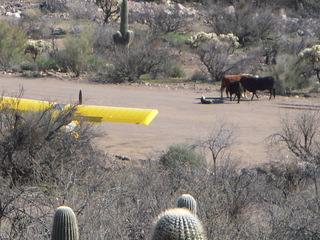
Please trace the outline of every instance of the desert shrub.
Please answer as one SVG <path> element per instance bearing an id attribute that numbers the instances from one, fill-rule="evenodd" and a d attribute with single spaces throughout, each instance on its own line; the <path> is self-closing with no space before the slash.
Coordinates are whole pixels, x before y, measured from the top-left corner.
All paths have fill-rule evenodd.
<path id="1" fill-rule="evenodd" d="M 131 13 L 133 20 L 139 23 L 147 25 L 151 31 L 163 33 L 168 34 L 168 33 L 188 31 L 192 22 L 194 15 L 190 15 L 185 9 L 180 9 L 179 5 L 173 4 L 168 5 L 160 4 L 149 4 L 145 3 L 142 9 L 138 13 L 138 11 Z"/>
<path id="2" fill-rule="evenodd" d="M 21 70 L 26 71 L 35 71 L 37 68 L 36 64 L 32 62 L 22 62 L 20 65 Z"/>
<path id="3" fill-rule="evenodd" d="M 70 5 L 68 11 L 71 17 L 75 19 L 86 19 L 90 20 L 99 19 L 99 12 L 96 5 L 92 2 L 75 2 Z"/>
<path id="4" fill-rule="evenodd" d="M 233 7 L 229 8 L 228 9 L 220 5 L 212 6 L 211 10 L 206 12 L 206 21 L 208 25 L 212 28 L 212 30 L 218 34 L 222 34 L 233 33 L 239 38 L 239 42 L 243 45 L 253 44 L 260 40 L 265 38 L 269 35 L 272 35 L 276 31 L 275 27 L 277 26 L 276 21 L 276 17 L 272 13 L 272 8 L 255 8 L 254 2 L 239 1 L 234 3 Z"/>
<path id="5" fill-rule="evenodd" d="M 46 55 L 41 55 L 38 59 L 37 57 L 36 66 L 36 70 L 41 71 L 45 71 L 52 70 L 56 71 L 60 70 L 58 69 L 56 60 L 50 56 L 50 54 Z"/>
<path id="6" fill-rule="evenodd" d="M 52 56 L 56 62 L 57 66 L 61 71 L 66 72 L 70 71 L 74 73 L 77 78 L 82 72 L 90 69 L 90 62 L 93 57 L 92 47 L 93 49 L 93 39 L 92 32 L 86 30 L 81 32 L 79 36 L 68 35 L 64 40 L 64 49 L 60 51 L 52 52 Z"/>
<path id="7" fill-rule="evenodd" d="M 19 60 L 21 55 L 23 54 L 24 46 L 27 40 L 25 34 L 21 28 L 13 25 L 13 26 L 9 25 L 9 23 L 5 21 L 0 21 L 0 68 L 5 71 L 12 67 L 15 62 L 16 64 Z"/>
<path id="8" fill-rule="evenodd" d="M 180 78 L 185 76 L 185 73 L 182 67 L 176 64 L 177 65 L 172 66 L 168 73 L 169 76 L 176 78 Z"/>
<path id="9" fill-rule="evenodd" d="M 159 162 L 163 165 L 167 167 L 179 166 L 188 166 L 199 167 L 203 165 L 204 164 L 204 160 L 202 156 L 198 153 L 191 149 L 187 145 L 181 144 L 175 144 L 177 145 L 173 145 L 169 146 L 168 150 L 159 157 Z"/>
<path id="10" fill-rule="evenodd" d="M 69 118 L 73 108 L 62 111 L 55 116 L 56 113 L 50 108 L 37 112 L 17 113 L 11 114 L 5 109 L 1 111 L 1 130 L 2 132 L 0 153 L 2 157 L 1 167 L 0 170 L 3 177 L 11 179 L 12 184 L 33 183 L 37 184 L 40 183 L 62 180 L 60 177 L 61 171 L 57 169 L 62 165 L 67 168 L 69 164 L 73 165 L 77 162 L 72 153 L 77 147 L 86 148 L 89 152 L 91 147 L 90 143 L 90 139 L 94 136 L 85 125 L 82 125 L 74 131 L 68 132 L 64 127 L 70 122 Z"/>
<path id="11" fill-rule="evenodd" d="M 47 19 L 42 16 L 41 11 L 40 13 L 34 9 L 30 10 L 29 8 L 29 11 L 25 11 L 23 17 L 24 15 L 24 17 L 20 19 L 19 23 L 20 25 L 24 30 L 29 39 L 47 39 L 51 36 L 52 32 L 52 26 L 53 24 Z"/>
<path id="12" fill-rule="evenodd" d="M 170 70 L 174 63 L 177 57 L 170 49 L 167 44 L 160 41 L 152 36 L 148 36 L 137 35 L 130 47 L 116 46 L 107 58 L 107 64 L 105 67 L 105 71 L 95 80 L 102 82 L 110 81 L 113 82 L 138 81 L 142 75 L 149 74 L 154 78 L 161 76 L 167 76 L 171 74 Z"/>
<path id="13" fill-rule="evenodd" d="M 94 31 L 94 39 L 93 50 L 95 54 L 100 54 L 104 55 L 108 53 L 108 51 L 112 51 L 112 50 L 114 46 L 114 42 L 112 38 L 112 36 L 114 33 L 115 32 L 111 29 L 104 26 L 97 26 Z"/>
<path id="14" fill-rule="evenodd" d="M 270 75 L 276 76 L 276 90 L 278 94 L 282 94 L 286 93 L 290 95 L 293 90 L 302 89 L 310 86 L 311 80 L 310 82 L 310 77 L 313 71 L 312 67 L 305 62 L 300 61 L 298 57 L 290 55 L 282 55 L 278 57 L 277 64 L 273 67 L 268 70 Z"/>
<path id="15" fill-rule="evenodd" d="M 45 13 L 65 12 L 68 9 L 67 4 L 65 0 L 44 0 L 40 5 L 40 9 Z"/>
<path id="16" fill-rule="evenodd" d="M 195 81 L 198 80 L 203 81 L 207 81 L 208 79 L 208 78 L 207 74 L 202 71 L 196 70 L 191 77 L 191 80 Z"/>
<path id="17" fill-rule="evenodd" d="M 269 170 L 265 166 L 241 169 L 239 161 L 225 160 L 220 162 L 215 176 L 211 168 L 185 167 L 180 172 L 175 168 L 164 168 L 162 164 L 152 159 L 128 162 L 122 162 L 109 158 L 101 158 L 98 153 L 88 152 L 91 157 L 85 157 L 88 151 L 83 151 L 84 155 L 77 156 L 78 163 L 73 166 L 70 173 L 63 171 L 61 175 L 64 183 L 58 186 L 54 183 L 48 184 L 33 185 L 29 187 L 10 188 L 8 182 L 0 181 L 0 194 L 3 210 L 0 214 L 2 221 L 1 229 L 2 237 L 12 238 L 17 237 L 45 239 L 49 239 L 54 210 L 62 204 L 72 206 L 78 220 L 80 238 L 91 240 L 96 239 L 150 239 L 152 234 L 152 223 L 160 212 L 168 208 L 175 207 L 177 198 L 184 193 L 189 193 L 197 198 L 198 208 L 197 214 L 204 224 L 204 228 L 209 239 L 275 239 L 292 239 L 295 233 L 299 236 L 319 236 L 318 223 L 318 212 L 313 192 L 305 186 L 302 191 L 292 191 L 282 194 L 285 186 L 284 175 L 272 173 L 281 172 L 281 168 L 275 167 Z M 81 172 L 82 167 L 88 167 Z M 78 153 L 72 149 L 73 154 Z"/>

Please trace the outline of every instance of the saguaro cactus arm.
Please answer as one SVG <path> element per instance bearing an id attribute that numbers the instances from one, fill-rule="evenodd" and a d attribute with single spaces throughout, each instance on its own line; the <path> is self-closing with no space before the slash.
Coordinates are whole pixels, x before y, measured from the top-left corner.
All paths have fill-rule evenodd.
<path id="1" fill-rule="evenodd" d="M 129 31 L 128 28 L 128 17 L 127 0 L 122 0 L 121 7 L 121 14 L 120 31 L 116 32 L 113 36 L 115 43 L 124 45 L 128 45 L 132 42 L 134 35 L 133 31 Z"/>

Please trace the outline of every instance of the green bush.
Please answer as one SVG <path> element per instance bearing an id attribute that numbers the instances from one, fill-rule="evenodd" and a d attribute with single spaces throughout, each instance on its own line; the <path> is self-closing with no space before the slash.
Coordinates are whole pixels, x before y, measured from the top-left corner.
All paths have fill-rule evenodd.
<path id="1" fill-rule="evenodd" d="M 54 54 L 53 57 L 61 71 L 65 72 L 70 71 L 74 73 L 76 77 L 79 77 L 82 72 L 90 69 L 90 62 L 93 58 L 93 51 L 92 53 L 93 45 L 93 34 L 88 30 L 84 30 L 86 31 L 81 32 L 79 36 L 68 35 L 64 40 L 65 49 Z"/>
<path id="2" fill-rule="evenodd" d="M 36 69 L 36 64 L 32 62 L 22 62 L 20 65 L 21 70 L 26 71 L 35 71 Z"/>
<path id="3" fill-rule="evenodd" d="M 150 74 L 151 78 L 155 78 L 159 76 L 171 76 L 171 67 L 176 63 L 177 57 L 170 49 L 167 44 L 169 43 L 159 42 L 154 38 L 156 36 L 149 36 L 145 37 L 146 33 L 143 34 L 136 34 L 135 39 L 130 46 L 130 48 L 118 46 L 115 49 L 108 57 L 107 62 L 112 65 L 112 69 L 106 73 L 104 77 L 105 81 L 119 82 L 123 82 L 127 81 L 132 82 L 138 81 L 141 75 Z"/>
<path id="4" fill-rule="evenodd" d="M 176 78 L 180 78 L 185 76 L 186 75 L 183 68 L 180 65 L 176 64 L 175 65 L 171 67 L 170 72 L 170 76 Z"/>
<path id="5" fill-rule="evenodd" d="M 4 21 L 1 21 L 0 24 L 0 69 L 6 71 L 14 65 L 14 63 L 17 63 L 21 56 L 23 52 L 24 48 L 24 46 L 27 40 L 25 34 L 21 28 L 16 26 L 11 26 L 8 22 Z"/>
<path id="6" fill-rule="evenodd" d="M 200 167 L 204 162 L 204 158 L 199 154 L 188 147 L 187 145 L 183 144 L 178 144 L 174 145 L 171 145 L 167 151 L 163 154 L 161 155 L 159 160 L 162 165 L 169 167 L 177 166 L 182 165 L 194 167 Z"/>
<path id="7" fill-rule="evenodd" d="M 276 90 L 277 94 L 289 93 L 293 90 L 302 89 L 310 86 L 310 77 L 312 73 L 312 68 L 307 64 L 303 61 L 299 61 L 298 57 L 291 55 L 282 55 L 278 57 L 277 64 L 269 70 L 269 74 L 277 77 L 276 86 Z"/>
<path id="8" fill-rule="evenodd" d="M 39 71 L 43 71 L 52 70 L 57 71 L 58 69 L 56 59 L 55 59 L 49 55 L 43 55 L 42 57 L 41 55 L 39 59 L 37 59 L 36 63 Z"/>

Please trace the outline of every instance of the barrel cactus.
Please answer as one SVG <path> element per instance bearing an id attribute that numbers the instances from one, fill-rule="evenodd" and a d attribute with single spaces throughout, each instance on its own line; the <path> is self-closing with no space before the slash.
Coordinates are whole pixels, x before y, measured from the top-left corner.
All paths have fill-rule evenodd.
<path id="1" fill-rule="evenodd" d="M 79 236 L 78 229 L 77 220 L 74 211 L 69 207 L 65 206 L 61 206 L 59 207 L 58 207 L 55 213 L 54 218 L 51 236 L 51 240 L 79 240 Z"/>
<path id="2" fill-rule="evenodd" d="M 177 203 L 177 207 L 181 208 L 185 208 L 190 210 L 192 213 L 196 215 L 197 213 L 197 203 L 195 199 L 189 194 L 182 194 L 178 199 Z"/>
<path id="3" fill-rule="evenodd" d="M 172 208 L 174 209 L 169 209 L 159 215 L 154 227 L 153 232 L 152 240 L 204 240 L 206 239 L 201 222 L 196 215 L 192 214 L 189 210 L 182 208 Z"/>
<path id="4" fill-rule="evenodd" d="M 129 46 L 131 43 L 133 39 L 134 35 L 133 31 L 129 31 L 128 28 L 128 17 L 127 0 L 122 0 L 121 7 L 121 13 L 120 30 L 114 34 L 113 33 L 113 38 L 116 44 L 119 44 Z"/>

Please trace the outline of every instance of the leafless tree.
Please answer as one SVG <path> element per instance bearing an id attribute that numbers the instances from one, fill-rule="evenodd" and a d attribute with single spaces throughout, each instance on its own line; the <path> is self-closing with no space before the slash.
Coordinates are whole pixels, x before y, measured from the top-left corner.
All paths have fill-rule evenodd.
<path id="1" fill-rule="evenodd" d="M 268 140 L 269 139 L 272 145 L 285 146 L 293 155 L 297 160 L 305 165 L 307 175 L 313 180 L 315 188 L 317 202 L 319 201 L 318 186 L 318 171 L 320 151 L 319 150 L 319 142 L 320 138 L 319 131 L 320 126 L 319 115 L 319 111 L 311 112 L 304 112 L 292 120 L 285 118 L 281 120 L 282 126 L 281 130 L 269 136 Z"/>
<path id="2" fill-rule="evenodd" d="M 295 119 L 291 120 L 289 118 L 285 118 L 281 119 L 282 129 L 278 132 L 269 136 L 272 144 L 284 144 L 290 151 L 293 155 L 302 160 L 307 160 L 313 158 L 319 154 L 318 144 L 319 138 L 319 129 L 320 125 L 319 118 L 319 113 L 310 111 L 298 115 Z"/>
<path id="3" fill-rule="evenodd" d="M 213 129 L 208 135 L 208 136 L 203 139 L 198 140 L 198 141 L 199 142 L 195 143 L 195 146 L 205 149 L 204 150 L 208 149 L 210 151 L 213 162 L 214 174 L 216 177 L 217 173 L 217 161 L 220 156 L 221 159 L 227 149 L 228 148 L 235 142 L 236 134 L 236 125 L 225 120 L 220 119 L 216 119 L 214 123 L 213 124 L 214 128 Z"/>
<path id="4" fill-rule="evenodd" d="M 158 5 L 156 4 L 145 4 L 145 9 L 144 7 L 143 12 L 134 13 L 133 19 L 139 23 L 147 25 L 152 31 L 156 32 L 165 33 L 187 31 L 189 30 L 188 26 L 191 24 L 193 17 L 182 11 L 177 6 L 179 5 L 173 5 L 169 8 L 165 8 L 162 3 Z"/>
<path id="5" fill-rule="evenodd" d="M 95 0 L 96 5 L 101 8 L 104 14 L 104 23 L 109 23 L 110 19 L 111 18 L 118 15 L 120 11 L 120 9 L 119 0 Z"/>
<path id="6" fill-rule="evenodd" d="M 201 62 L 204 64 L 211 76 L 211 78 L 215 81 L 219 81 L 224 73 L 230 71 L 233 67 L 233 66 L 228 58 L 231 53 L 229 51 L 229 45 L 227 44 L 215 42 L 209 42 L 203 44 L 196 49 L 196 52 L 199 57 Z"/>
<path id="7" fill-rule="evenodd" d="M 236 35 L 239 39 L 240 44 L 244 45 L 255 42 L 257 40 L 263 39 L 270 33 L 274 33 L 276 24 L 276 17 L 272 13 L 272 9 L 270 8 L 264 9 L 266 8 L 255 8 L 253 2 L 243 1 L 236 1 L 228 8 L 221 6 L 212 6 L 210 11 L 207 11 L 205 14 L 206 23 L 211 27 L 213 31 L 219 34 L 224 33 L 222 34 L 232 33 Z"/>

